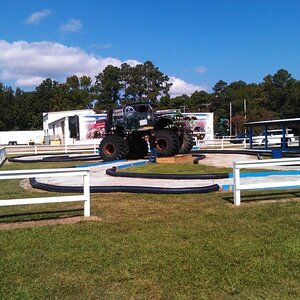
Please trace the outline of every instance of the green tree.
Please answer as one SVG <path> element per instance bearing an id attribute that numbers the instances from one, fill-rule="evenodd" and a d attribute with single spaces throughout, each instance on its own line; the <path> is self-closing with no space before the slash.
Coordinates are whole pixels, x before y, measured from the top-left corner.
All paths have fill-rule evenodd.
<path id="1" fill-rule="evenodd" d="M 116 104 L 120 104 L 121 100 L 121 91 L 122 87 L 121 76 L 120 68 L 109 65 L 103 71 L 103 72 L 96 76 L 96 81 L 94 87 L 95 98 L 97 101 L 94 109 L 97 111 L 105 110 L 115 106 Z"/>
<path id="2" fill-rule="evenodd" d="M 140 100 L 144 100 L 149 101 L 153 103 L 156 103 L 159 97 L 167 95 L 172 84 L 168 82 L 170 78 L 166 75 L 165 75 L 160 71 L 159 71 L 158 67 L 155 67 L 152 62 L 148 61 L 146 61 L 142 66 L 142 73 L 143 75 L 141 79 L 140 77 L 142 84 L 143 89 L 144 87 L 144 92 Z"/>
<path id="3" fill-rule="evenodd" d="M 43 112 L 47 112 L 55 110 L 55 109 L 52 102 L 54 95 L 57 90 L 59 85 L 57 81 L 54 81 L 50 78 L 46 78 L 36 89 L 36 93 L 37 97 L 39 100 L 36 106 L 37 111 L 41 113 Z"/>
<path id="4" fill-rule="evenodd" d="M 37 111 L 38 104 L 38 100 L 35 92 L 25 92 L 18 88 L 17 87 L 15 94 L 15 101 L 16 105 L 15 112 L 15 117 L 16 125 L 14 130 L 21 130 L 42 129 L 42 117 L 39 111 Z"/>
<path id="5" fill-rule="evenodd" d="M 189 103 L 190 101 L 189 107 L 190 105 L 190 110 L 196 112 L 200 111 L 205 112 L 210 111 L 210 107 L 212 103 L 212 95 L 204 91 L 195 91 L 195 92 L 191 94 L 190 100 Z"/>
<path id="6" fill-rule="evenodd" d="M 222 93 L 223 92 L 227 85 L 227 83 L 222 80 L 219 80 L 212 89 L 213 89 L 214 94 L 217 95 Z"/>
<path id="7" fill-rule="evenodd" d="M 285 117 L 290 118 L 300 117 L 300 81 L 296 80 L 291 87 L 288 92 L 288 96 L 287 100 L 285 104 Z"/>
<path id="8" fill-rule="evenodd" d="M 91 104 L 93 95 L 92 94 L 92 82 L 91 78 L 87 76 L 83 76 L 79 78 L 75 75 L 71 76 L 66 79 L 66 87 L 63 87 L 63 92 L 64 90 L 66 94 L 65 96 L 68 110 L 69 109 L 85 109 L 90 108 L 93 106 Z"/>
<path id="9" fill-rule="evenodd" d="M 158 68 L 154 66 L 152 62 L 147 61 L 143 64 L 139 64 L 134 67 L 131 67 L 127 64 L 122 64 L 121 68 L 121 72 L 123 92 L 123 98 L 125 102 L 143 102 L 147 101 L 148 102 L 157 103 L 159 98 L 167 96 L 171 85 L 168 76 L 164 75 Z"/>
<path id="10" fill-rule="evenodd" d="M 15 126 L 15 116 L 14 118 L 15 112 L 14 93 L 11 87 L 5 87 L 1 82 L 0 84 L 0 108 L 1 106 L 0 113 L 0 130 L 12 130 Z"/>
<path id="11" fill-rule="evenodd" d="M 177 109 L 181 109 L 181 111 L 186 112 L 190 111 L 190 97 L 188 95 L 184 94 L 183 95 L 174 97 L 175 98 L 171 98 L 170 103 L 171 106 L 169 108 Z"/>
<path id="12" fill-rule="evenodd" d="M 96 101 L 95 110 L 98 111 L 111 107 L 117 104 L 135 102 L 146 102 L 158 103 L 161 97 L 168 97 L 168 93 L 171 85 L 169 82 L 169 78 L 156 68 L 151 61 L 147 61 L 143 64 L 139 64 L 133 67 L 125 63 L 121 65 L 121 68 L 111 66 L 107 66 L 103 71 L 103 72 L 97 75 L 94 88 Z"/>
<path id="13" fill-rule="evenodd" d="M 279 112 L 281 118 L 284 118 L 285 113 L 288 108 L 288 104 L 291 100 L 291 92 L 296 81 L 287 70 L 280 69 L 273 75 L 267 75 L 263 80 L 263 85 L 264 89 L 268 95 L 269 101 L 268 105 L 271 110 Z"/>

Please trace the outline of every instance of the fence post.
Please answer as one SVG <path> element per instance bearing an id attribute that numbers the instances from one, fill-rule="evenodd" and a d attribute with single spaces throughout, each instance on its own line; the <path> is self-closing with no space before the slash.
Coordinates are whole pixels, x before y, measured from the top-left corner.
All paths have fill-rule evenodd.
<path id="1" fill-rule="evenodd" d="M 6 149 L 4 148 L 0 148 L 0 166 L 3 164 L 6 159 Z"/>
<path id="2" fill-rule="evenodd" d="M 35 145 L 35 154 L 39 153 L 38 152 L 37 149 L 37 145 Z"/>
<path id="3" fill-rule="evenodd" d="M 67 143 L 65 141 L 64 149 L 65 147 L 65 153 L 68 153 L 67 147 Z"/>
<path id="4" fill-rule="evenodd" d="M 94 142 L 94 154 L 96 154 L 96 144 Z"/>
<path id="5" fill-rule="evenodd" d="M 223 151 L 224 147 L 224 141 L 222 137 L 221 142 L 221 148 Z"/>
<path id="6" fill-rule="evenodd" d="M 239 206 L 240 204 L 240 185 L 240 170 L 238 166 L 236 166 L 236 162 L 234 162 L 233 165 L 233 170 L 234 188 L 234 204 L 235 206 Z"/>
<path id="7" fill-rule="evenodd" d="M 86 175 L 83 176 L 83 180 L 84 194 L 85 201 L 84 202 L 84 217 L 90 217 L 90 185 L 89 174 L 89 170 Z"/>

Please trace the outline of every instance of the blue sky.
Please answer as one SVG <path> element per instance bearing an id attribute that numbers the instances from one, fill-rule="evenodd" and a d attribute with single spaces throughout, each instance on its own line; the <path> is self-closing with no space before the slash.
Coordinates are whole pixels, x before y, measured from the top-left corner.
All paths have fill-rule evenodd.
<path id="1" fill-rule="evenodd" d="M 119 65 L 126 61 L 133 65 L 150 59 L 163 72 L 168 75 L 174 84 L 172 94 L 188 93 L 203 89 L 210 92 L 215 83 L 221 79 L 229 83 L 238 80 L 260 83 L 267 74 L 273 74 L 279 69 L 283 68 L 288 70 L 294 78 L 300 79 L 300 1 L 258 0 L 247 1 L 227 0 L 222 1 L 180 0 L 99 0 L 95 0 L 7 1 L 1 0 L 2 16 L 0 20 L 0 81 L 13 87 L 19 86 L 26 90 L 34 89 L 43 79 L 49 77 L 61 81 L 73 74 L 94 76 L 103 70 L 107 64 Z"/>

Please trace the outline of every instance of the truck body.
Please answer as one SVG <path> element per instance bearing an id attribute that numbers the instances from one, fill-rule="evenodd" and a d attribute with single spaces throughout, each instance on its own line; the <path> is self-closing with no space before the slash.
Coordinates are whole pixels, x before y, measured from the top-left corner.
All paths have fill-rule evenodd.
<path id="1" fill-rule="evenodd" d="M 144 158 L 148 152 L 147 137 L 150 131 L 154 129 L 157 140 L 157 150 L 158 156 L 171 156 L 178 153 L 184 154 L 190 152 L 193 146 L 193 138 L 190 123 L 187 121 L 179 110 L 165 110 L 155 111 L 155 106 L 148 103 L 134 103 L 108 111 L 105 123 L 105 135 L 99 146 L 99 153 L 104 160 L 111 160 L 127 158 Z"/>

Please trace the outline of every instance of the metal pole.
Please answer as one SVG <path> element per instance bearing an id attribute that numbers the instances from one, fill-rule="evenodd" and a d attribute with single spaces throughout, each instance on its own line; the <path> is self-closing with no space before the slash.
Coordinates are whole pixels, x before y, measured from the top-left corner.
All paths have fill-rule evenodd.
<path id="1" fill-rule="evenodd" d="M 230 101 L 230 115 L 229 122 L 229 126 L 230 132 L 229 130 L 229 135 L 232 136 L 232 104 Z"/>
<path id="2" fill-rule="evenodd" d="M 247 106 L 246 99 L 244 99 L 244 118 L 245 124 L 247 121 Z M 246 126 L 244 130 L 245 135 L 245 137 L 247 133 Z"/>
<path id="3" fill-rule="evenodd" d="M 245 120 L 245 124 L 247 120 L 247 106 L 246 99 L 244 99 L 244 108 Z"/>

